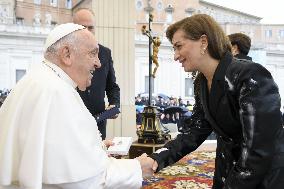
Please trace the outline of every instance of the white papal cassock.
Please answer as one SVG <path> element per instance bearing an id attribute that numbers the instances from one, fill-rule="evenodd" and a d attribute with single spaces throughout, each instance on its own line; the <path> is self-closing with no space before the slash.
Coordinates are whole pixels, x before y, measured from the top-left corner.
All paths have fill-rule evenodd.
<path id="1" fill-rule="evenodd" d="M 142 181 L 142 173 L 140 163 L 136 160 L 119 160 L 108 157 L 102 146 L 102 140 L 94 119 L 85 106 L 79 95 L 75 89 L 76 85 L 68 75 L 56 65 L 46 61 L 46 62 L 35 66 L 22 78 L 11 92 L 0 109 L 0 185 L 4 185 L 4 188 L 21 188 L 30 189 L 53 188 L 80 189 L 121 188 L 125 189 L 140 188 Z"/>

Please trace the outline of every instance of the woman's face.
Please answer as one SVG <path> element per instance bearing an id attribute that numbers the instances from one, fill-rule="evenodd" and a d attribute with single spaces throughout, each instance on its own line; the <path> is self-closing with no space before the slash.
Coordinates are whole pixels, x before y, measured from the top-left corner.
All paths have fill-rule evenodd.
<path id="1" fill-rule="evenodd" d="M 172 42 L 174 50 L 174 57 L 175 61 L 179 61 L 186 72 L 190 72 L 198 70 L 199 65 L 201 61 L 202 55 L 202 50 L 203 50 L 204 53 L 204 49 L 202 47 L 201 39 L 196 40 L 192 40 L 185 37 L 186 36 L 185 32 L 181 30 L 177 30 L 174 34 L 172 40 Z"/>

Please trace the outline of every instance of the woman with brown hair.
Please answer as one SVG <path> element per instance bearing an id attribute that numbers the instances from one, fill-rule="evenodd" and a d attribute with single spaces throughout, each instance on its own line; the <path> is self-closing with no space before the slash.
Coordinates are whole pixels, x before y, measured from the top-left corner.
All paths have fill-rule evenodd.
<path id="1" fill-rule="evenodd" d="M 173 45 L 174 51 L 174 59 L 180 62 L 186 72 L 198 72 L 194 83 L 196 102 L 190 120 L 186 121 L 188 130 L 178 135 L 176 139 L 169 142 L 161 149 L 151 155 L 147 161 L 153 164 L 153 170 L 157 171 L 176 162 L 184 156 L 198 148 L 214 130 L 217 138 L 216 161 L 213 188 L 218 189 L 279 189 L 284 187 L 284 132 L 281 124 L 280 97 L 277 86 L 269 72 L 259 64 L 232 58 L 230 41 L 216 21 L 207 15 L 198 14 L 176 22 L 167 29 L 167 37 Z"/>

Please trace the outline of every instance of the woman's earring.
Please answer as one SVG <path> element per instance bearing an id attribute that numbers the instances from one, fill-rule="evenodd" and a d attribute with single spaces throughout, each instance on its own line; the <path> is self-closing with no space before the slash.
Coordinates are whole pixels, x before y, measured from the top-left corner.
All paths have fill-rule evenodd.
<path id="1" fill-rule="evenodd" d="M 206 48 L 203 48 L 203 51 L 201 51 L 201 54 L 204 55 L 206 50 Z"/>

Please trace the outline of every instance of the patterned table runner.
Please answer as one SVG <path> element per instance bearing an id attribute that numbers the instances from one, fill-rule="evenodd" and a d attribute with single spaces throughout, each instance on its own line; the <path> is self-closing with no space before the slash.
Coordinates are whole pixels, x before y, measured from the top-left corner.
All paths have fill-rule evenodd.
<path id="1" fill-rule="evenodd" d="M 143 181 L 143 189 L 207 189 L 212 188 L 215 163 L 215 151 L 198 151 L 190 154 L 186 156 L 179 161 L 173 165 L 162 169 L 159 173 L 154 175 L 154 177 L 147 179 Z"/>

